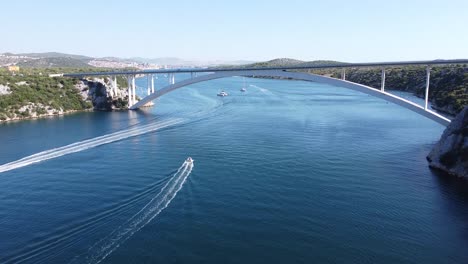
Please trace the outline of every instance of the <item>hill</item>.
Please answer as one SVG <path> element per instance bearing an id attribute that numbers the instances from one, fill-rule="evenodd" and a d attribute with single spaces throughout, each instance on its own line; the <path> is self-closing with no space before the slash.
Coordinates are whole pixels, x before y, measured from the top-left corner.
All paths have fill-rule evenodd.
<path id="1" fill-rule="evenodd" d="M 261 68 L 270 67 L 294 66 L 321 66 L 328 65 L 344 64 L 346 63 L 342 62 L 327 60 L 305 61 L 287 58 L 278 58 L 269 61 L 253 63 L 251 64 L 241 65 L 244 67 L 257 67 Z"/>
<path id="2" fill-rule="evenodd" d="M 49 57 L 45 58 L 40 58 L 19 62 L 18 61 L 17 65 L 24 68 L 87 68 L 92 67 L 86 61 L 69 57 Z"/>
<path id="3" fill-rule="evenodd" d="M 257 67 L 261 68 L 266 67 L 270 67 L 289 66 L 295 66 L 306 62 L 304 61 L 294 59 L 286 58 L 276 58 L 278 59 L 269 60 L 271 61 L 259 62 L 250 64 L 242 65 L 245 67 Z"/>
<path id="4" fill-rule="evenodd" d="M 44 53 L 27 53 L 13 54 L 13 55 L 30 57 L 33 58 L 69 58 L 79 60 L 86 62 L 88 62 L 95 58 L 87 56 L 81 55 L 70 54 L 55 52 L 46 52 Z"/>

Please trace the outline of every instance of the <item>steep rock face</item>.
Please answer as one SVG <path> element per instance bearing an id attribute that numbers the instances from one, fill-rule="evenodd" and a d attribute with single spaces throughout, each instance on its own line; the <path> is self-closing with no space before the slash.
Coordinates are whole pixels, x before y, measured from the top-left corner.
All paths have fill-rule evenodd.
<path id="1" fill-rule="evenodd" d="M 434 147 L 427 157 L 430 167 L 435 168 L 460 177 L 468 178 L 468 106 L 467 105 L 456 117 L 446 129 L 442 135 L 440 140 Z"/>
<path id="2" fill-rule="evenodd" d="M 94 78 L 90 80 L 85 79 L 75 86 L 81 91 L 81 95 L 83 99 L 91 101 L 93 105 L 94 110 L 103 111 L 110 111 L 116 109 L 126 109 L 128 105 L 128 95 L 126 90 L 118 88 L 117 91 L 113 91 L 110 79 Z"/>

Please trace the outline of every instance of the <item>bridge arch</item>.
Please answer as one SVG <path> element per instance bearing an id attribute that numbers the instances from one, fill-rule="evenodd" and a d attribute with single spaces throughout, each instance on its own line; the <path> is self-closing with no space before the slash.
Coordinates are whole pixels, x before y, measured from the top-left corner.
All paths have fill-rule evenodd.
<path id="1" fill-rule="evenodd" d="M 368 86 L 344 80 L 313 74 L 298 72 L 291 72 L 283 70 L 251 70 L 247 71 L 238 70 L 234 71 L 223 71 L 200 76 L 184 80 L 165 87 L 152 94 L 145 97 L 129 108 L 133 110 L 137 109 L 157 98 L 167 93 L 192 84 L 217 79 L 236 76 L 262 76 L 288 78 L 305 81 L 327 84 L 334 86 L 345 88 L 383 99 L 401 106 L 446 126 L 450 123 L 450 120 L 439 114 L 429 110 L 425 110 L 424 107 L 405 99 L 391 94 L 384 91 L 381 91 Z"/>

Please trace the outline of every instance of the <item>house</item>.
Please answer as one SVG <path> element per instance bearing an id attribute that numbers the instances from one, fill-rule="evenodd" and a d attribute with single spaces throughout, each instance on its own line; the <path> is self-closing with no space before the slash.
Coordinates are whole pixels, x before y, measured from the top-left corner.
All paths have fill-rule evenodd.
<path id="1" fill-rule="evenodd" d="M 8 71 L 13 72 L 18 72 L 20 68 L 18 67 L 20 66 L 10 65 L 12 66 L 7 66 Z"/>

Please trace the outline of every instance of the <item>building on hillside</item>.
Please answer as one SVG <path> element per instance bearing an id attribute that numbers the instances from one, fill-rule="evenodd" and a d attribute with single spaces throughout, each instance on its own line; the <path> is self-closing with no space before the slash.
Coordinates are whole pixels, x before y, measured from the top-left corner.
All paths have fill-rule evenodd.
<path id="1" fill-rule="evenodd" d="M 18 72 L 20 68 L 18 67 L 20 66 L 12 65 L 11 66 L 7 66 L 8 71 L 13 72 Z"/>

